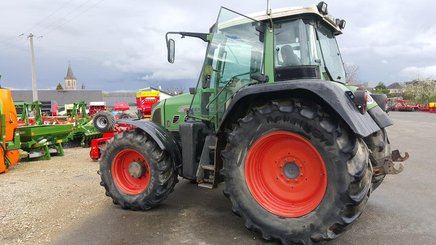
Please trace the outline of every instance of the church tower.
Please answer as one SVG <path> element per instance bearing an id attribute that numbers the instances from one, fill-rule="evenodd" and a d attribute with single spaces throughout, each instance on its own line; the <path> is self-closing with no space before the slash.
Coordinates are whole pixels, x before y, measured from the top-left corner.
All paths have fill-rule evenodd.
<path id="1" fill-rule="evenodd" d="M 69 64 L 66 77 L 64 78 L 65 82 L 65 89 L 68 90 L 75 90 L 77 89 L 76 84 L 77 80 L 72 71 L 71 66 Z"/>

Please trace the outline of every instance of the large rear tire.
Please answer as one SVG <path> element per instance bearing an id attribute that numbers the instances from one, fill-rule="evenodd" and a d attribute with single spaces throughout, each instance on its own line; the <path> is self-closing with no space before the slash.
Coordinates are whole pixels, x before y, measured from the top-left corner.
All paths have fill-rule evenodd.
<path id="1" fill-rule="evenodd" d="M 166 199 L 173 190 L 176 183 L 178 182 L 177 175 L 173 167 L 172 160 L 168 154 L 160 149 L 151 137 L 149 137 L 143 132 L 139 130 L 135 131 L 127 131 L 120 134 L 115 134 L 114 139 L 109 142 L 106 149 L 103 154 L 100 164 L 101 185 L 106 189 L 106 194 L 113 199 L 114 204 L 119 204 L 122 208 L 126 208 L 134 210 L 147 210 L 156 206 Z"/>
<path id="2" fill-rule="evenodd" d="M 390 158 L 391 156 L 391 149 L 389 140 L 385 128 L 378 131 L 363 139 L 364 140 L 371 152 L 370 155 L 371 163 L 373 167 L 379 167 L 383 166 L 385 159 Z M 378 176 L 373 176 L 372 181 L 372 192 L 379 187 L 383 181 L 386 175 L 380 175 Z"/>
<path id="3" fill-rule="evenodd" d="M 316 104 L 297 100 L 277 101 L 255 108 L 240 120 L 228 137 L 228 142 L 223 153 L 224 167 L 222 173 L 225 177 L 226 185 L 224 193 L 230 198 L 233 211 L 244 219 L 246 228 L 260 231 L 264 239 L 278 239 L 284 244 L 309 244 L 334 239 L 359 217 L 365 206 L 370 193 L 372 171 L 369 167 L 369 156 L 367 146 L 359 139 L 338 119 L 329 111 Z"/>

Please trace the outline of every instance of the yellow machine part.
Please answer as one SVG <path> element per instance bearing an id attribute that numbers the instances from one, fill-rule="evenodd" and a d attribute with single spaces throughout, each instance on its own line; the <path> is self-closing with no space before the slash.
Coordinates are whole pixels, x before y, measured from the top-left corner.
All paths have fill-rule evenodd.
<path id="1" fill-rule="evenodd" d="M 18 126 L 18 121 L 16 112 L 11 93 L 9 89 L 0 88 L 0 130 L 1 141 L 2 147 L 0 147 L 0 173 L 7 172 L 7 167 L 13 166 L 18 162 L 19 158 L 19 150 L 10 150 L 5 153 L 5 149 L 7 148 L 7 142 L 13 141 L 15 134 L 15 130 Z"/>
<path id="2" fill-rule="evenodd" d="M 0 117 L 5 117 L 5 125 L 1 125 L 1 124 L 3 120 L 0 120 L 0 126 L 1 128 L 5 127 L 5 134 L 1 136 L 3 137 L 4 142 L 12 141 L 14 138 L 14 132 L 18 125 L 17 115 L 15 107 L 12 98 L 11 91 L 8 89 L 0 88 L 1 113 Z M 3 129 L 2 132 L 3 134 Z"/>
<path id="3" fill-rule="evenodd" d="M 154 90 L 146 90 L 148 91 L 143 90 L 145 91 L 140 91 L 136 93 L 136 97 L 138 98 L 139 97 L 153 97 L 160 96 L 160 91 Z"/>
<path id="4" fill-rule="evenodd" d="M 0 158 L 0 173 L 8 172 L 8 167 L 12 167 L 12 166 L 16 165 L 20 157 L 19 150 L 17 149 L 18 150 L 14 150 L 8 151 L 4 157 Z M 3 148 L 0 148 L 0 155 L 4 155 Z"/>
<path id="5" fill-rule="evenodd" d="M 3 173 L 8 171 L 6 167 L 5 160 L 5 158 L 3 157 L 1 158 L 0 159 L 0 173 Z M 2 148 L 0 148 L 0 154 L 3 155 L 4 155 L 4 152 Z"/>

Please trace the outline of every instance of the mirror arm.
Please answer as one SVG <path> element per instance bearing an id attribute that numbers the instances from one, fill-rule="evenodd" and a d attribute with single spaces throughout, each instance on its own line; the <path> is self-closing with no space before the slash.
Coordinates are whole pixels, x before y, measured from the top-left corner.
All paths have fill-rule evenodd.
<path id="1" fill-rule="evenodd" d="M 171 34 L 178 34 L 182 36 L 182 38 L 186 37 L 186 36 L 198 38 L 204 41 L 204 42 L 208 42 L 207 37 L 210 34 L 208 33 L 203 33 L 185 32 L 167 32 L 166 35 L 166 39 L 168 44 L 168 35 Z"/>

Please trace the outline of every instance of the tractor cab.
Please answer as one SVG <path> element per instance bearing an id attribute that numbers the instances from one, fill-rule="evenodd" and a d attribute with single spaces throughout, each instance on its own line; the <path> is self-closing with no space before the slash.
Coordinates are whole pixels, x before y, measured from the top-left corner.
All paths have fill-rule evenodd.
<path id="1" fill-rule="evenodd" d="M 307 79 L 314 79 L 345 83 L 345 72 L 335 36 L 340 34 L 345 25 L 345 20 L 335 19 L 327 14 L 327 6 L 322 2 L 318 5 L 304 8 L 300 7 L 275 10 L 268 13 L 259 13 L 248 16 L 243 15 L 226 8 L 221 8 L 217 21 L 210 29 L 210 33 L 167 32 L 168 62 L 173 63 L 175 59 L 175 43 L 173 39 L 168 39 L 169 35 L 178 34 L 184 37 L 188 36 L 198 38 L 209 43 L 207 49 L 202 71 L 188 113 L 188 117 L 209 121 L 218 127 L 235 94 L 247 87 L 256 84 L 280 82 Z"/>

